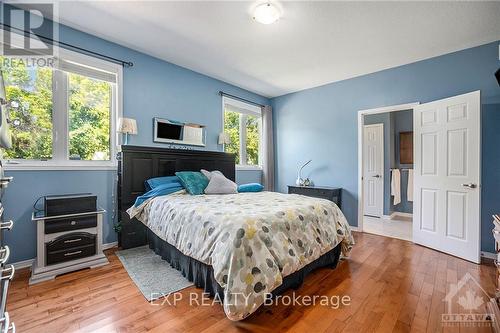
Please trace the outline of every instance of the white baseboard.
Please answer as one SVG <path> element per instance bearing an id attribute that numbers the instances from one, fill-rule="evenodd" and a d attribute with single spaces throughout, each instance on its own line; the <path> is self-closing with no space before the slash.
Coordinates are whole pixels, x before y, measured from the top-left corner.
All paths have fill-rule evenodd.
<path id="1" fill-rule="evenodd" d="M 359 232 L 360 231 L 359 227 L 355 226 L 350 226 L 351 231 Z"/>
<path id="2" fill-rule="evenodd" d="M 13 263 L 12 264 L 15 268 L 16 270 L 24 268 L 31 267 L 35 259 L 36 258 L 31 258 L 33 259 L 29 259 Z M 114 242 L 103 244 L 103 250 L 109 249 L 117 246 L 118 242 L 116 241 Z"/>
<path id="3" fill-rule="evenodd" d="M 118 246 L 118 242 L 116 241 L 114 242 L 103 244 L 103 250 L 105 250 Z"/>
<path id="4" fill-rule="evenodd" d="M 29 259 L 17 262 L 12 264 L 16 270 L 24 268 L 31 267 L 35 259 L 33 258 L 34 259 Z"/>
<path id="5" fill-rule="evenodd" d="M 412 213 L 398 212 L 393 212 L 390 216 L 391 219 L 393 219 L 397 216 L 408 217 L 412 218 L 413 216 L 413 214 Z"/>
<path id="6" fill-rule="evenodd" d="M 494 253 L 481 251 L 481 257 L 489 259 L 496 260 L 497 258 L 497 254 Z"/>

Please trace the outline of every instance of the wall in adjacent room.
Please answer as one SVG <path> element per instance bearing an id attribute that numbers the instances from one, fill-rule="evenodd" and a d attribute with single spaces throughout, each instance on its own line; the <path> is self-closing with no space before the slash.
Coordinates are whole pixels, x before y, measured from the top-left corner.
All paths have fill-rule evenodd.
<path id="1" fill-rule="evenodd" d="M 152 142 L 152 117 L 160 117 L 207 125 L 207 150 L 222 150 L 222 146 L 217 144 L 217 138 L 222 129 L 222 102 L 218 92 L 221 90 L 263 104 L 271 102 L 266 98 L 229 84 L 96 37 L 61 25 L 59 32 L 59 40 L 117 58 L 134 62 L 133 67 L 123 69 L 123 113 L 125 117 L 136 118 L 138 126 L 138 135 L 130 136 L 129 144 L 148 146 L 163 146 Z M 107 210 L 104 223 L 104 243 L 116 242 L 116 235 L 112 229 L 112 221 L 111 217 L 113 209 L 112 193 L 114 188 L 115 171 L 7 171 L 7 175 L 16 177 L 5 194 L 5 218 L 15 220 L 13 232 L 5 233 L 5 240 L 12 250 L 11 263 L 36 257 L 36 226 L 31 220 L 32 205 L 37 197 L 52 194 L 91 192 L 97 194 L 100 205 Z M 261 171 L 237 171 L 237 181 L 242 182 L 261 182 Z"/>
<path id="2" fill-rule="evenodd" d="M 498 127 L 500 123 L 500 101 L 490 104 L 482 104 L 482 114 L 482 162 L 481 171 L 482 175 L 481 190 L 481 214 L 482 228 L 481 232 L 482 244 L 482 250 L 495 253 L 495 246 L 492 237 L 492 231 L 493 227 L 492 218 L 492 214 L 500 214 L 500 156 L 499 152 L 500 134 Z"/>
<path id="3" fill-rule="evenodd" d="M 481 101 L 483 105 L 483 153 L 482 157 L 483 173 L 482 201 L 481 208 L 482 212 L 491 212 L 498 209 L 500 200 L 500 174 L 497 170 L 499 165 L 490 161 L 498 159 L 490 150 L 498 151 L 498 131 L 490 120 L 496 119 L 497 115 L 487 104 L 500 104 L 500 88 L 493 75 L 500 66 L 498 50 L 499 41 L 477 47 L 374 73 L 286 95 L 272 99 L 275 119 L 276 185 L 278 190 L 286 192 L 286 185 L 294 182 L 297 167 L 302 161 L 313 159 L 308 176 L 319 185 L 339 186 L 343 188 L 343 210 L 350 224 L 357 227 L 358 192 L 357 111 L 366 109 L 415 102 L 423 103 L 477 90 L 481 90 Z M 482 224 L 483 233 L 482 250 L 493 252 L 494 243 L 491 234 L 491 218 L 483 213 Z"/>
<path id="4" fill-rule="evenodd" d="M 413 164 L 400 164 L 399 143 L 399 132 L 413 132 L 413 110 L 404 110 L 406 111 L 391 112 L 391 122 L 393 130 L 392 138 L 394 143 L 391 153 L 394 157 L 394 162 L 391 167 L 400 169 L 401 177 L 401 202 L 395 206 L 391 197 L 389 212 L 394 212 L 413 213 L 413 203 L 409 201 L 407 197 L 408 179 L 409 172 L 405 169 L 413 169 Z"/>

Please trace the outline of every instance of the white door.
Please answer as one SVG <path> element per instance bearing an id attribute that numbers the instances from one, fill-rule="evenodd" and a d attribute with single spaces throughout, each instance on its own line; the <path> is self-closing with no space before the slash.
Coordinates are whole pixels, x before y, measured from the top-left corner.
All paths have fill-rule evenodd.
<path id="1" fill-rule="evenodd" d="M 413 239 L 415 243 L 439 250 L 476 263 L 480 263 L 480 122 L 480 91 L 470 93 L 419 105 L 414 110 L 414 210 Z"/>
<path id="2" fill-rule="evenodd" d="M 363 135 L 363 184 L 364 188 L 363 192 L 364 202 L 364 215 L 380 217 L 383 215 L 383 185 L 384 153 L 384 135 L 383 124 L 376 124 L 372 125 L 365 125 Z"/>

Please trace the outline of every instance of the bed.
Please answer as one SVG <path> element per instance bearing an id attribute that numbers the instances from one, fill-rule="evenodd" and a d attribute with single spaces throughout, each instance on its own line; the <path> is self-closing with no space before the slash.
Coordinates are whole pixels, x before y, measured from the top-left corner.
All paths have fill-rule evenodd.
<path id="1" fill-rule="evenodd" d="M 307 274 L 318 267 L 336 267 L 341 252 L 347 256 L 353 243 L 349 227 L 340 209 L 328 200 L 271 192 L 192 196 L 182 192 L 153 198 L 129 210 L 131 220 L 145 227 L 148 245 L 197 286 L 223 301 L 224 311 L 230 320 L 242 320 L 258 309 L 271 294 L 279 294 L 292 287 L 299 287 Z M 130 165 L 137 157 L 144 168 L 146 159 L 152 164 L 167 160 L 174 161 L 170 172 L 158 172 L 145 177 L 151 178 L 163 175 L 170 175 L 177 171 L 207 169 L 221 171 L 234 180 L 234 156 L 223 153 L 211 153 L 211 158 L 203 157 L 207 152 L 188 151 L 174 158 L 166 156 L 179 153 L 155 148 L 145 153 L 142 148 L 127 147 L 122 153 L 121 181 L 128 186 L 139 181 L 133 177 L 144 178 L 144 171 Z M 146 170 L 160 170 L 153 165 Z M 230 168 L 227 161 L 233 159 Z M 189 169 L 181 167 L 189 164 Z"/>

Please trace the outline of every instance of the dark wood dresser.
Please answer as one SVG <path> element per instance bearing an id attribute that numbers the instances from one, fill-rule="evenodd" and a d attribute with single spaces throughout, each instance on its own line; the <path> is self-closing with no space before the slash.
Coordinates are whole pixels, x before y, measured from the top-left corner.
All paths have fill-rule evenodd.
<path id="1" fill-rule="evenodd" d="M 298 194 L 307 196 L 320 198 L 329 200 L 337 204 L 338 208 L 342 209 L 341 205 L 342 199 L 342 189 L 333 187 L 321 186 L 298 186 L 288 185 L 288 194 Z"/>

